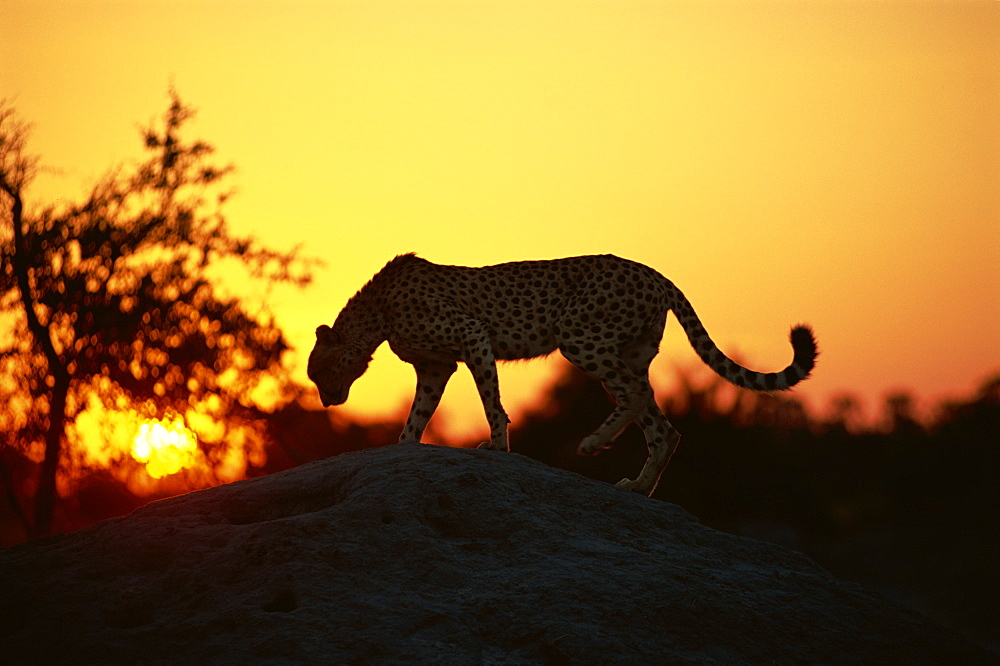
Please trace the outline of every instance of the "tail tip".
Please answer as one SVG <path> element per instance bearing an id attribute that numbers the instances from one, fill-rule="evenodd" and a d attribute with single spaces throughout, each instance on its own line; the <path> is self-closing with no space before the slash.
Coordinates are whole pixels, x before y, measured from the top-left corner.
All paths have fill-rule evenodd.
<path id="1" fill-rule="evenodd" d="M 799 324 L 792 328 L 790 334 L 790 339 L 794 352 L 794 357 L 793 364 L 799 368 L 803 373 L 803 379 L 808 376 L 815 366 L 815 362 L 819 353 L 815 337 L 812 328 L 806 324 Z"/>

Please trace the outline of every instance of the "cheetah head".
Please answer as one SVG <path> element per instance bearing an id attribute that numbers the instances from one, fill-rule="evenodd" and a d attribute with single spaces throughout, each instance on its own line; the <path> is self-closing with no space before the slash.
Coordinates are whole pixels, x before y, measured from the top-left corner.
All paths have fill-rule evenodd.
<path id="1" fill-rule="evenodd" d="M 352 347 L 340 332 L 326 325 L 320 325 L 316 331 L 317 340 L 308 360 L 307 373 L 309 377 L 317 386 L 323 407 L 343 404 L 347 400 L 351 384 L 365 372 L 371 360 L 371 354 Z"/>

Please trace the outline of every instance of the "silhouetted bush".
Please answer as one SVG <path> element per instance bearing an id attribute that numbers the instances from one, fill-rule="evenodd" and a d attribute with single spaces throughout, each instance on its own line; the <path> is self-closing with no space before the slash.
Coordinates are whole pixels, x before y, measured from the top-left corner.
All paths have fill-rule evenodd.
<path id="1" fill-rule="evenodd" d="M 13 447 L 35 460 L 43 452 L 37 483 L 8 483 L 8 500 L 17 504 L 34 500 L 33 532 L 49 533 L 57 499 L 57 478 L 65 496 L 67 485 L 86 478 L 84 446 L 74 426 L 84 412 L 135 412 L 150 420 L 194 413 L 226 431 L 222 436 L 199 436 L 199 447 L 209 483 L 231 480 L 235 454 L 251 467 L 261 456 L 267 429 L 262 425 L 270 406 L 262 406 L 260 394 L 268 394 L 267 402 L 281 404 L 295 392 L 281 359 L 288 346 L 265 303 L 248 303 L 219 284 L 219 268 L 244 271 L 243 279 L 303 285 L 310 281 L 310 264 L 294 251 L 279 252 L 231 231 L 221 210 L 231 191 L 220 186 L 232 167 L 210 163 L 213 148 L 205 142 L 187 140 L 182 130 L 194 114 L 173 91 L 164 119 L 141 132 L 147 159 L 133 168 L 110 171 L 80 204 L 64 200 L 36 211 L 23 203 L 22 195 L 37 161 L 26 153 L 27 126 L 18 120 L 9 105 L 0 103 L 0 346 L 0 435 L 3 447 Z M 28 510 L 19 508 L 14 512 L 27 521 Z"/>

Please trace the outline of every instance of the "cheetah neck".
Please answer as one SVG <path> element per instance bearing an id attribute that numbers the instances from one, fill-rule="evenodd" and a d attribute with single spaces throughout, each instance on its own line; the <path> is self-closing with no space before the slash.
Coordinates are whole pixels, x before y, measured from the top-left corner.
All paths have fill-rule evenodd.
<path id="1" fill-rule="evenodd" d="M 389 337 L 389 329 L 381 309 L 373 296 L 365 289 L 363 289 L 350 299 L 338 317 L 333 327 L 342 332 L 345 339 L 350 340 L 352 346 L 369 355 Z"/>

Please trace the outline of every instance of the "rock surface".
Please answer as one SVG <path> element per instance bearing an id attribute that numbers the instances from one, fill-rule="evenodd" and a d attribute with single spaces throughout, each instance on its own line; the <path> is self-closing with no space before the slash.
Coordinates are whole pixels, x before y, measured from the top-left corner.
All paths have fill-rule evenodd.
<path id="1" fill-rule="evenodd" d="M 516 454 L 405 444 L 325 459 L 285 472 L 152 503 L 124 518 L 106 521 L 78 533 L 36 541 L 0 553 L 0 661 L 51 663 L 320 663 L 553 664 L 908 663 L 998 663 L 993 656 L 948 631 L 829 575 L 803 556 L 777 546 L 710 530 L 678 507 L 548 467 Z"/>

